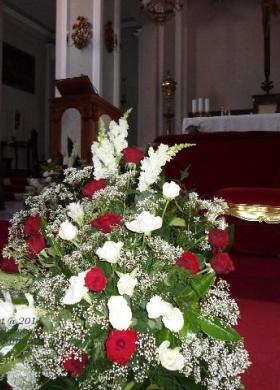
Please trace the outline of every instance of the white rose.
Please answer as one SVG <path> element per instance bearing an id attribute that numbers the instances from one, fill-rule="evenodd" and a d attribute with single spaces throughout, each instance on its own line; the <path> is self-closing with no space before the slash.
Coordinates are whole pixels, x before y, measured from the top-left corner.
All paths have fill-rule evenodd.
<path id="1" fill-rule="evenodd" d="M 68 221 L 64 221 L 60 226 L 59 232 L 58 233 L 59 237 L 63 239 L 64 240 L 71 241 L 75 239 L 78 233 L 78 229 L 70 222 Z"/>
<path id="2" fill-rule="evenodd" d="M 168 311 L 163 315 L 162 320 L 166 328 L 173 332 L 179 332 L 179 330 L 181 330 L 184 325 L 184 319 L 183 314 L 178 308 L 174 308 L 174 306 L 172 309 Z"/>
<path id="3" fill-rule="evenodd" d="M 148 234 L 153 231 L 161 228 L 162 224 L 162 219 L 161 217 L 152 215 L 150 212 L 144 211 L 136 218 L 136 219 L 130 222 L 126 222 L 125 224 L 128 229 L 134 232 L 139 233 L 143 233 Z"/>
<path id="4" fill-rule="evenodd" d="M 85 285 L 85 277 L 88 271 L 86 271 L 78 274 L 78 276 L 73 276 L 69 278 L 70 285 L 66 291 L 64 296 L 62 300 L 62 304 L 67 305 L 72 305 L 77 303 L 81 301 L 88 291 L 88 289 Z"/>
<path id="5" fill-rule="evenodd" d="M 106 261 L 110 263 L 117 263 L 117 262 L 120 257 L 120 253 L 123 246 L 123 242 L 120 242 L 106 241 L 103 246 L 98 248 L 96 251 L 96 253 L 100 259 L 101 260 Z"/>
<path id="6" fill-rule="evenodd" d="M 15 308 L 16 308 L 15 319 L 18 324 L 18 329 L 21 330 L 26 329 L 30 330 L 34 328 L 36 325 L 37 319 L 37 315 L 36 310 L 34 307 L 34 302 L 33 298 L 31 294 L 25 294 L 26 298 L 28 301 L 29 305 L 16 305 Z"/>
<path id="7" fill-rule="evenodd" d="M 2 326 L 7 330 L 13 327 L 15 324 L 14 316 L 15 310 L 11 300 L 10 294 L 5 292 L 3 295 L 5 299 L 6 300 L 0 300 L 0 327 L 2 327 Z"/>
<path id="8" fill-rule="evenodd" d="M 120 296 L 112 296 L 109 300 L 107 306 L 108 304 L 109 312 L 109 320 L 114 329 L 121 330 L 126 330 L 130 327 L 132 319 L 132 312 L 127 302 L 124 297 Z"/>
<path id="9" fill-rule="evenodd" d="M 155 319 L 166 314 L 170 310 L 172 310 L 172 305 L 164 301 L 161 297 L 156 295 L 157 296 L 153 296 L 147 304 L 146 309 L 148 313 L 148 317 L 151 319 Z"/>
<path id="10" fill-rule="evenodd" d="M 129 274 L 122 274 L 117 284 L 117 289 L 118 287 L 119 294 L 123 295 L 125 294 L 129 296 L 132 296 L 134 291 L 135 286 L 138 284 L 138 280 Z"/>
<path id="11" fill-rule="evenodd" d="M 179 348 L 175 348 L 173 349 L 169 348 L 171 342 L 167 341 L 163 341 L 165 342 L 162 342 L 158 349 L 159 359 L 163 367 L 170 371 L 175 371 L 182 370 L 184 366 L 184 359 L 183 355 L 179 352 Z"/>
<path id="12" fill-rule="evenodd" d="M 67 207 L 68 213 L 67 213 L 69 217 L 75 221 L 76 223 L 81 224 L 83 221 L 84 215 L 84 211 L 82 206 L 79 201 L 76 203 L 70 203 Z"/>
<path id="13" fill-rule="evenodd" d="M 169 183 L 167 182 L 163 184 L 163 193 L 164 197 L 170 200 L 171 200 L 179 196 L 180 192 L 180 186 L 178 185 L 173 181 L 172 181 Z"/>

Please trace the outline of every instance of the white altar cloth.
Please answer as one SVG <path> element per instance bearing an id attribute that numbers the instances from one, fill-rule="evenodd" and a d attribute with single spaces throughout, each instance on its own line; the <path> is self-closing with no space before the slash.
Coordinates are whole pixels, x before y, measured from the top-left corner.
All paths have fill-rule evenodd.
<path id="1" fill-rule="evenodd" d="M 280 112 L 275 114 L 261 114 L 239 115 L 220 116 L 210 117 L 203 117 L 185 118 L 183 119 L 182 130 L 183 134 L 188 132 L 187 128 L 190 126 L 198 126 L 200 132 L 213 132 L 236 131 L 280 131 Z"/>

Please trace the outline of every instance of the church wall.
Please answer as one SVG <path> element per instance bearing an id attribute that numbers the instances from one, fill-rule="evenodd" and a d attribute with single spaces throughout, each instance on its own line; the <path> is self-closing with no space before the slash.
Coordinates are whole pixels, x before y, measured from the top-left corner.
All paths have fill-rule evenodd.
<path id="1" fill-rule="evenodd" d="M 91 78 L 93 65 L 92 60 L 92 40 L 88 46 L 82 49 L 83 50 L 78 49 L 74 46 L 71 38 L 69 38 L 69 43 L 67 47 L 67 62 L 68 66 L 67 73 L 68 77 L 76 77 L 82 74 L 87 75 Z M 71 35 L 73 26 L 78 16 L 85 16 L 91 24 L 93 21 L 93 7 L 92 0 L 85 0 L 81 1 L 71 0 L 69 2 L 69 10 L 68 29 Z"/>
<path id="2" fill-rule="evenodd" d="M 156 28 L 154 24 L 150 23 L 144 25 L 141 33 L 139 37 L 139 64 L 138 81 L 139 85 L 138 94 L 138 143 L 140 146 L 144 146 L 150 143 L 155 137 L 157 131 L 156 128 L 157 124 L 156 93 L 157 81 L 156 58 Z"/>
<path id="3" fill-rule="evenodd" d="M 3 21 L 3 40 L 9 44 L 18 48 L 31 55 L 35 56 L 35 93 L 33 94 L 6 85 L 2 85 L 2 95 L 3 93 L 2 107 L 1 140 L 10 140 L 12 136 L 19 140 L 27 141 L 30 137 L 30 131 L 33 128 L 40 132 L 40 136 L 38 145 L 39 151 L 39 157 L 42 158 L 44 153 L 44 142 L 39 142 L 44 138 L 45 92 L 45 61 L 46 51 L 45 47 L 46 37 L 37 32 L 25 25 L 23 25 L 12 18 L 4 14 Z M 21 118 L 19 128 L 15 130 L 14 119 L 16 109 L 20 112 Z M 25 155 L 20 153 L 21 161 L 21 168 L 25 168 Z"/>
<path id="4" fill-rule="evenodd" d="M 199 0 L 189 0 L 188 5 L 184 11 L 184 27 L 187 32 L 187 40 L 184 44 L 187 48 L 189 61 L 185 76 L 188 88 L 188 105 L 185 109 L 185 115 L 191 108 L 191 98 L 210 97 L 211 109 L 219 110 L 222 105 L 228 105 L 233 109 L 248 109 L 252 108 L 251 95 L 256 94 L 261 94 L 260 84 L 264 80 L 263 69 L 263 38 L 260 2 L 255 0 L 236 0 L 232 2 L 226 1 L 216 4 L 211 1 Z M 275 92 L 279 92 L 280 76 L 280 53 L 279 49 L 280 17 L 272 17 L 272 56 L 271 79 L 278 83 L 278 91 L 275 87 Z"/>

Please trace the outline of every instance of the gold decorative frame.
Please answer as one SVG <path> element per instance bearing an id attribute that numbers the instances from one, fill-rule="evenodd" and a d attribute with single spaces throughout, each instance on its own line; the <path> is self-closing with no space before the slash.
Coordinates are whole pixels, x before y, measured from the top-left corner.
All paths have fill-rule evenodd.
<path id="1" fill-rule="evenodd" d="M 280 224 L 280 206 L 258 205 L 238 204 L 228 203 L 228 208 L 225 214 L 244 220 L 248 221 L 263 222 L 270 224 Z"/>

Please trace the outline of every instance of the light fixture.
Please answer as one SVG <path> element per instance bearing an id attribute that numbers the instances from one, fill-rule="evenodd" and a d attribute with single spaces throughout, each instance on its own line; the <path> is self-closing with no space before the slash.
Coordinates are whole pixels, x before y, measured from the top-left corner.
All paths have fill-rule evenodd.
<path id="1" fill-rule="evenodd" d="M 183 6 L 183 1 L 181 0 L 140 0 L 141 5 L 140 6 L 142 10 L 146 12 L 146 13 L 154 22 L 159 23 L 164 23 L 166 20 L 175 15 L 176 12 L 180 10 Z"/>

